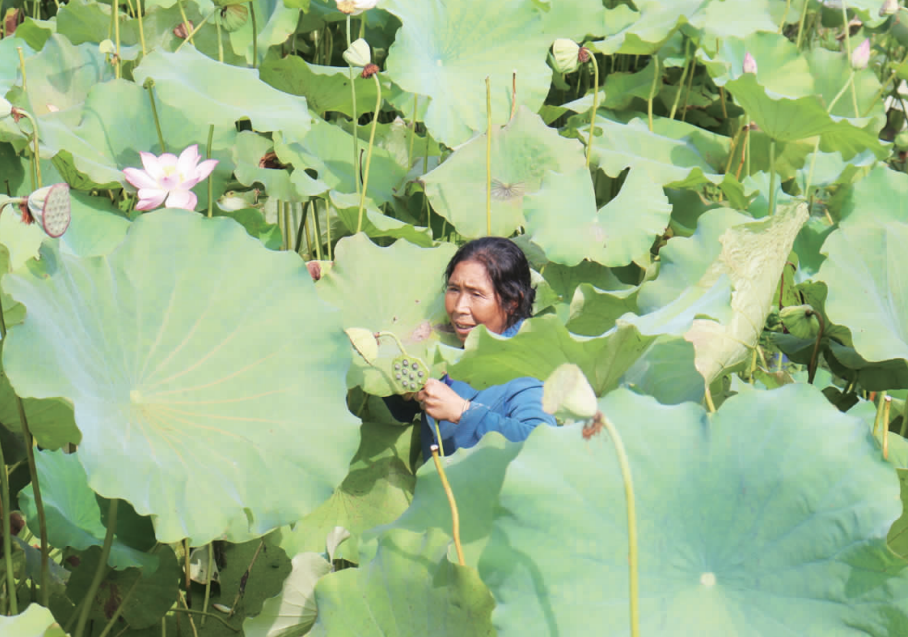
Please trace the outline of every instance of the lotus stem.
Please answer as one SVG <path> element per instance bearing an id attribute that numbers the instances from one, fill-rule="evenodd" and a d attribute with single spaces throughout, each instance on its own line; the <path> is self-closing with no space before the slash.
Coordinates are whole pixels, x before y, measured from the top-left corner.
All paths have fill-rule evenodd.
<path id="1" fill-rule="evenodd" d="M 286 250 L 290 250 L 292 246 L 291 221 L 291 201 L 283 201 L 283 222 L 286 235 Z"/>
<path id="2" fill-rule="evenodd" d="M 265 544 L 265 540 L 262 538 L 246 570 L 241 578 L 239 587 L 230 611 L 228 615 L 228 620 L 235 612 L 240 600 L 244 594 L 248 578 L 260 552 Z"/>
<path id="3" fill-rule="evenodd" d="M 179 52 L 186 43 L 191 41 L 192 36 L 194 36 L 202 27 L 206 23 L 215 15 L 217 9 L 215 9 L 202 19 L 190 32 L 186 26 L 187 32 L 187 38 L 182 41 L 177 47 L 174 51 L 174 53 Z"/>
<path id="4" fill-rule="evenodd" d="M 140 41 L 143 57 L 147 54 L 143 23 L 143 9 L 141 4 L 141 0 L 136 0 L 136 15 L 138 22 Z"/>
<path id="5" fill-rule="evenodd" d="M 184 594 L 182 590 L 178 591 L 179 595 L 179 601 L 183 604 L 184 608 L 188 611 L 191 600 L 188 591 Z M 193 637 L 198 637 L 198 633 L 191 615 L 188 618 Z M 178 635 L 180 634 L 179 625 L 178 623 Z"/>
<path id="6" fill-rule="evenodd" d="M 352 102 L 352 106 L 351 110 L 352 118 L 353 152 L 353 158 L 354 178 L 356 193 L 360 195 L 360 163 L 358 145 L 358 121 L 354 71 L 352 65 L 348 63 Z M 346 31 L 347 49 L 352 45 L 351 35 L 351 17 L 348 13 L 346 17 Z"/>
<path id="7" fill-rule="evenodd" d="M 882 428 L 882 452 L 884 460 L 888 460 L 888 452 L 889 446 L 888 442 L 889 434 L 889 421 L 892 397 L 888 395 L 884 396 L 884 404 Z"/>
<path id="8" fill-rule="evenodd" d="M 825 331 L 825 322 L 821 313 L 820 313 L 815 310 L 808 310 L 805 314 L 805 316 L 816 316 L 819 323 L 819 328 L 808 367 L 808 383 L 813 384 L 817 369 L 818 361 L 819 347 Z"/>
<path id="9" fill-rule="evenodd" d="M 150 77 L 144 82 L 144 87 L 148 92 L 152 113 L 162 153 L 166 153 L 167 151 L 162 132 L 153 92 L 154 82 Z"/>
<path id="10" fill-rule="evenodd" d="M 416 122 L 418 103 L 418 95 L 414 95 L 413 112 L 410 125 L 408 145 L 408 171 L 413 165 L 413 161 L 412 157 L 415 138 L 415 133 L 417 122 Z"/>
<path id="11" fill-rule="evenodd" d="M 593 102 L 590 120 L 590 129 L 586 152 L 586 156 L 585 160 L 587 169 L 589 168 L 595 130 L 595 124 L 598 107 L 598 99 L 599 71 L 595 53 L 590 52 L 590 61 L 592 62 L 594 83 Z"/>
<path id="12" fill-rule="evenodd" d="M 708 385 L 705 388 L 705 393 L 704 398 L 710 413 L 716 413 L 716 408 L 714 402 L 712 398 L 710 389 Z"/>
<path id="13" fill-rule="evenodd" d="M 300 224 L 297 230 L 295 248 L 296 254 L 300 253 L 302 239 L 306 226 L 308 213 L 311 203 L 311 199 L 303 203 L 302 210 L 302 215 Z"/>
<path id="14" fill-rule="evenodd" d="M 210 599 L 210 593 L 213 570 L 212 566 L 214 561 L 213 550 L 213 542 L 209 542 L 207 549 L 208 567 L 202 613 L 207 613 Z M 204 629 L 206 618 L 207 620 L 207 615 L 203 615 L 199 626 Z"/>
<path id="15" fill-rule="evenodd" d="M 114 23 L 115 45 L 115 78 L 120 80 L 121 74 L 120 45 L 119 3 L 119 0 L 113 0 L 113 17 Z"/>
<path id="16" fill-rule="evenodd" d="M 726 119 L 728 118 L 726 103 L 725 91 L 724 86 L 719 87 L 721 109 L 722 109 L 723 118 Z"/>
<path id="17" fill-rule="evenodd" d="M 682 122 L 686 121 L 686 115 L 691 91 L 692 87 L 693 78 L 695 74 L 696 63 L 695 59 L 692 59 L 691 71 L 688 76 L 688 82 L 682 107 L 682 116 L 681 120 Z"/>
<path id="18" fill-rule="evenodd" d="M 775 167 L 775 138 L 770 138 L 769 158 L 770 162 L 769 168 L 770 172 L 769 197 L 769 216 L 773 216 L 775 211 L 775 182 L 776 178 Z"/>
<path id="19" fill-rule="evenodd" d="M 2 506 L 2 525 L 3 545 L 8 601 L 8 615 L 18 615 L 18 608 L 15 581 L 12 560 L 11 533 L 11 516 L 8 472 L 3 453 L 2 446 L 0 446 L 0 506 Z M 0 325 L 3 329 L 4 337 L 6 332 L 5 321 L 3 314 L 2 306 L 0 306 Z"/>
<path id="20" fill-rule="evenodd" d="M 490 78 L 488 75 L 485 79 L 486 86 L 487 118 L 487 133 L 486 156 L 486 206 L 487 236 L 491 236 L 491 146 L 492 124 L 491 90 L 490 87 Z"/>
<path id="21" fill-rule="evenodd" d="M 99 561 L 94 576 L 83 600 L 75 632 L 73 637 L 82 637 L 92 605 L 92 601 L 95 597 L 107 571 L 107 563 L 110 553 L 117 522 L 118 499 L 112 499 L 108 509 L 106 534 Z"/>
<path id="22" fill-rule="evenodd" d="M 320 261 L 322 260 L 321 247 L 321 235 L 320 224 L 318 214 L 318 210 L 317 205 L 313 205 L 313 215 L 315 227 L 315 237 L 316 259 Z M 310 246 L 310 254 L 311 252 L 311 244 Z"/>
<path id="23" fill-rule="evenodd" d="M 849 21 L 847 15 L 847 3 L 843 0 L 842 1 L 841 7 L 844 25 L 844 35 L 846 47 L 846 57 L 850 64 L 852 50 L 850 42 L 850 34 Z M 851 92 L 855 118 L 860 117 L 860 115 L 857 103 L 856 90 L 852 80 L 851 85 Z M 854 70 L 852 67 L 852 78 L 854 74 Z"/>
<path id="24" fill-rule="evenodd" d="M 599 420 L 606 429 L 614 445 L 618 459 L 625 489 L 628 523 L 629 549 L 628 561 L 629 567 L 629 588 L 631 637 L 639 637 L 640 633 L 639 624 L 639 600 L 637 527 L 635 507 L 635 495 L 629 461 L 620 434 L 611 422 L 601 412 L 597 412 L 595 418 Z"/>
<path id="25" fill-rule="evenodd" d="M 812 196 L 810 193 L 810 189 L 812 182 L 817 154 L 819 150 L 820 136 L 817 136 L 813 153 L 807 181 L 805 185 L 805 194 L 808 199 L 808 206 L 812 205 Z M 829 104 L 826 111 L 831 114 L 838 101 L 849 87 L 853 85 L 855 73 L 853 68 L 848 78 L 843 86 Z"/>
<path id="26" fill-rule="evenodd" d="M 888 86 L 896 76 L 898 74 L 898 70 L 908 61 L 908 50 L 906 50 L 906 54 L 901 61 L 890 74 L 886 81 L 881 86 L 874 98 L 868 105 L 863 114 L 864 118 L 868 115 L 870 111 L 876 103 L 882 96 Z"/>
<path id="27" fill-rule="evenodd" d="M 228 623 L 226 620 L 219 615 L 211 613 L 206 613 L 202 611 L 185 608 L 174 607 L 170 611 L 184 613 L 191 615 L 202 615 L 205 617 L 211 617 L 221 622 L 222 624 L 235 633 L 241 632 L 241 629 L 236 628 Z M 162 622 L 162 637 L 166 637 L 166 629 L 164 624 Z"/>
<path id="28" fill-rule="evenodd" d="M 41 494 L 37 469 L 35 461 L 33 437 L 29 428 L 22 399 L 17 394 L 17 406 L 25 442 L 29 471 L 31 477 L 40 530 L 41 556 L 41 595 L 42 605 L 47 606 L 49 602 L 49 567 L 48 563 L 49 557 L 46 517 Z"/>
<path id="29" fill-rule="evenodd" d="M 325 202 L 326 224 L 327 250 L 327 258 L 329 261 L 333 261 L 333 255 L 331 231 L 330 212 L 330 207 L 328 199 L 326 197 Z"/>
<path id="30" fill-rule="evenodd" d="M 512 73 L 512 83 L 511 108 L 509 118 L 509 122 L 513 119 L 516 113 L 517 105 L 517 98 L 516 69 Z"/>
<path id="31" fill-rule="evenodd" d="M 368 148 L 366 158 L 362 189 L 360 196 L 360 202 L 358 214 L 357 233 L 361 232 L 362 226 L 363 214 L 369 179 L 372 154 L 378 121 L 378 117 L 380 112 L 382 99 L 381 84 L 377 73 L 372 75 L 376 86 L 377 93 L 375 110 L 372 123 Z"/>
<path id="32" fill-rule="evenodd" d="M 439 459 L 439 445 L 432 445 L 431 450 L 434 462 L 444 489 L 451 509 L 452 519 L 452 534 L 460 566 L 466 566 L 460 539 L 460 533 L 459 516 L 456 501 L 442 465 Z"/>
<path id="33" fill-rule="evenodd" d="M 111 616 L 99 637 L 107 637 L 107 636 L 116 624 L 132 595 L 142 580 L 142 578 L 138 576 L 126 593 L 120 600 L 115 611 Z"/>
<path id="34" fill-rule="evenodd" d="M 904 438 L 908 430 L 908 398 L 907 396 L 904 403 L 903 410 L 901 417 L 901 425 L 899 435 Z"/>
<path id="35" fill-rule="evenodd" d="M 257 42 L 257 21 L 254 6 L 254 1 L 250 0 L 249 5 L 252 29 L 253 62 L 253 69 L 257 68 L 258 57 Z"/>
<path id="36" fill-rule="evenodd" d="M 880 427 L 882 421 L 883 411 L 883 407 L 884 401 L 887 396 L 887 391 L 881 391 L 878 402 L 872 431 L 872 435 L 875 436 Z"/>
<path id="37" fill-rule="evenodd" d="M 802 10 L 799 21 L 798 32 L 796 43 L 797 48 L 800 49 L 801 45 L 807 11 L 809 4 L 810 3 L 805 1 Z"/>
<path id="38" fill-rule="evenodd" d="M 191 605 L 191 584 L 190 561 L 190 546 L 188 538 L 184 538 L 182 542 L 184 551 L 184 567 L 185 587 L 187 598 L 186 604 L 187 608 Z"/>
<path id="39" fill-rule="evenodd" d="M 651 57 L 653 62 L 655 65 L 654 76 L 647 102 L 648 127 L 650 132 L 653 132 L 653 101 L 659 77 L 659 65 L 658 54 L 654 53 Z"/>
<path id="40" fill-rule="evenodd" d="M 692 61 L 691 59 L 687 59 L 681 77 L 678 84 L 678 91 L 676 94 L 670 113 L 669 119 L 674 119 L 683 89 Z M 687 51 L 689 47 L 689 40 L 685 44 L 685 57 L 687 58 Z"/>
<path id="41" fill-rule="evenodd" d="M 217 31 L 218 47 L 218 59 L 221 64 L 224 60 L 223 45 L 221 29 L 221 23 L 220 19 L 216 19 L 215 23 Z"/>
<path id="42" fill-rule="evenodd" d="M 184 29 L 187 35 L 183 43 L 180 44 L 175 51 L 176 53 L 180 49 L 185 42 L 188 41 L 194 45 L 193 38 L 195 31 L 191 29 L 183 4 L 183 0 L 177 0 L 177 2 L 183 23 Z"/>
<path id="43" fill-rule="evenodd" d="M 34 147 L 32 185 L 32 191 L 42 187 L 39 148 L 39 132 L 37 122 L 29 113 L 19 108 L 18 113 L 26 117 L 32 123 L 33 129 L 33 143 Z M 22 84 L 23 92 L 27 93 L 27 77 L 23 51 L 21 46 L 17 48 L 20 65 L 20 70 L 22 77 Z"/>

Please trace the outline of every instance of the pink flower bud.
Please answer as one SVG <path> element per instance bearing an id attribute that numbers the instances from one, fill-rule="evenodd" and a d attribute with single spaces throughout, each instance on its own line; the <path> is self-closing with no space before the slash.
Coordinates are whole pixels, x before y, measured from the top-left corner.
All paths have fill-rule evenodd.
<path id="1" fill-rule="evenodd" d="M 867 37 L 859 46 L 853 50 L 851 57 L 851 64 L 854 69 L 858 70 L 866 68 L 868 64 L 870 56 L 870 41 Z"/>
<path id="2" fill-rule="evenodd" d="M 743 73 L 749 73 L 756 74 L 758 70 L 758 66 L 753 56 L 747 51 L 743 63 Z"/>

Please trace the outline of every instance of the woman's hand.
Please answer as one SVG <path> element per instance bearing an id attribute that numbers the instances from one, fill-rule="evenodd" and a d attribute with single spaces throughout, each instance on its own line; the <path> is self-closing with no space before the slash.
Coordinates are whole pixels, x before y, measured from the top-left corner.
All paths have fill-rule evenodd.
<path id="1" fill-rule="evenodd" d="M 435 379 L 429 379 L 421 390 L 416 394 L 416 398 L 426 413 L 437 420 L 446 420 L 457 424 L 469 405 L 469 401 L 461 397 L 443 382 Z"/>

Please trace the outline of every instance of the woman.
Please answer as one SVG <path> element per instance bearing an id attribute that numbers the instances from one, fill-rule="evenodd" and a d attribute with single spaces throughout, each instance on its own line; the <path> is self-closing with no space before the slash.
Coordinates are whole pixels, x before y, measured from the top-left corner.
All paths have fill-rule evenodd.
<path id="1" fill-rule="evenodd" d="M 454 381 L 446 375 L 440 380 L 430 379 L 415 396 L 416 405 L 389 400 L 388 405 L 395 417 L 403 421 L 412 420 L 418 409 L 423 410 L 421 436 L 424 460 L 430 458 L 430 446 L 436 443 L 435 422 L 432 427 L 427 416 L 437 423 L 445 454 L 449 454 L 458 448 L 473 447 L 488 431 L 497 431 L 511 441 L 523 441 L 539 423 L 555 425 L 555 418 L 542 410 L 542 382 L 534 378 L 524 377 L 479 391 L 464 382 Z M 459 249 L 449 263 L 446 270 L 445 308 L 455 333 L 461 342 L 465 341 L 471 330 L 483 324 L 491 332 L 507 337 L 516 334 L 523 320 L 531 315 L 535 291 L 531 286 L 529 265 L 523 252 L 510 240 L 498 237 L 487 237 L 468 242 Z"/>

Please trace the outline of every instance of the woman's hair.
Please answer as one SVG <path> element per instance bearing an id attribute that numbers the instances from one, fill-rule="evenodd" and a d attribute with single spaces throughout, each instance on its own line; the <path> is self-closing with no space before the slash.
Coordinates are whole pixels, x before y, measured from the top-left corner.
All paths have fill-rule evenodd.
<path id="1" fill-rule="evenodd" d="M 445 274 L 445 282 L 449 280 L 458 264 L 467 261 L 474 261 L 484 265 L 503 309 L 514 308 L 508 314 L 508 327 L 514 325 L 518 320 L 531 317 L 536 291 L 531 287 L 530 269 L 529 264 L 522 250 L 510 240 L 502 237 L 483 237 L 469 242 L 461 246 L 449 262 Z"/>

